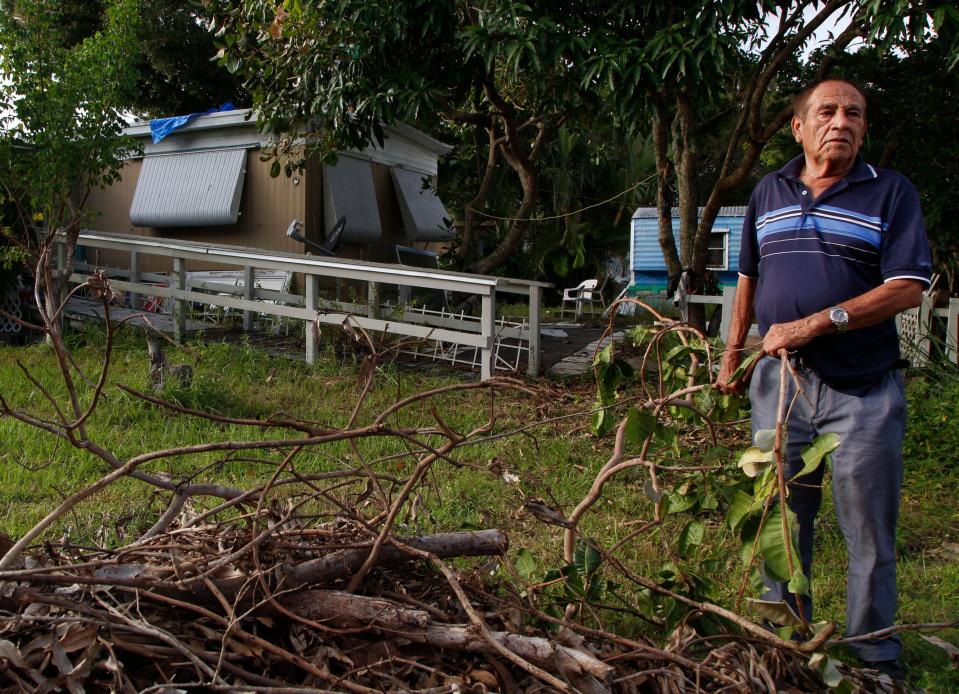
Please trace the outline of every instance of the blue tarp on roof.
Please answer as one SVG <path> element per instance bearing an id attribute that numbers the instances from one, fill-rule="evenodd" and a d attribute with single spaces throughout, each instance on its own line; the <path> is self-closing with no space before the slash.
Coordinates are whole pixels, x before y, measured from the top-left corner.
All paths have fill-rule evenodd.
<path id="1" fill-rule="evenodd" d="M 185 125 L 195 118 L 200 116 L 218 112 L 235 110 L 235 106 L 231 102 L 227 102 L 218 108 L 213 108 L 201 113 L 200 112 L 184 115 L 165 118 L 154 119 L 150 121 L 151 136 L 154 144 L 158 143 L 175 130 Z"/>

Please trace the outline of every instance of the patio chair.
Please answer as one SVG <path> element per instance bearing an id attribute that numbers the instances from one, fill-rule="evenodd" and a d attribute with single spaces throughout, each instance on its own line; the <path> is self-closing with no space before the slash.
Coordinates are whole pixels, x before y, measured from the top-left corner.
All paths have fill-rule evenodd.
<path id="1" fill-rule="evenodd" d="M 564 289 L 561 307 L 561 317 L 565 316 L 567 310 L 567 304 L 572 303 L 576 319 L 578 320 L 582 314 L 582 309 L 584 305 L 588 306 L 591 318 L 595 315 L 593 305 L 598 305 L 604 309 L 605 307 L 601 294 L 597 289 L 599 282 L 596 278 L 582 281 L 577 287 Z"/>

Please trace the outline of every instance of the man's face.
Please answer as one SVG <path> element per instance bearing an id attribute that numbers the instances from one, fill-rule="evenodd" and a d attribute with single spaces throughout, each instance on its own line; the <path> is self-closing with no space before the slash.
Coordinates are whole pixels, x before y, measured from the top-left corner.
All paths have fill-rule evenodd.
<path id="1" fill-rule="evenodd" d="M 794 116 L 792 120 L 792 131 L 797 142 L 802 144 L 807 161 L 825 167 L 832 172 L 844 173 L 852 166 L 859 151 L 866 130 L 865 99 L 855 87 L 843 82 L 825 82 L 817 87 L 808 97 L 802 117 Z"/>

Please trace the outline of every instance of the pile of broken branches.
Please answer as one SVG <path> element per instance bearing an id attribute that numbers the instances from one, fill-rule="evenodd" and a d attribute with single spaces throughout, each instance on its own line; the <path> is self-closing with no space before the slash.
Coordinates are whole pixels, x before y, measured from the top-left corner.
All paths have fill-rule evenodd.
<path id="1" fill-rule="evenodd" d="M 664 648 L 593 629 L 569 619 L 538 633 L 528 625 L 531 612 L 521 601 L 498 598 L 481 569 L 456 571 L 444 560 L 456 556 L 500 556 L 507 548 L 506 536 L 495 530 L 389 538 L 360 586 L 351 591 L 345 589 L 371 555 L 370 528 L 342 520 L 313 525 L 284 508 L 263 508 L 241 519 L 218 523 L 204 513 L 160 534 L 111 550 L 47 544 L 22 557 L 18 567 L 4 571 L 0 607 L 0 683 L 6 691 L 186 691 L 190 689 L 262 691 L 460 691 L 685 691 L 690 690 L 777 691 L 788 685 L 807 692 L 823 686 L 801 653 L 730 635 L 715 643 L 703 639 L 687 626 L 679 628 Z"/>

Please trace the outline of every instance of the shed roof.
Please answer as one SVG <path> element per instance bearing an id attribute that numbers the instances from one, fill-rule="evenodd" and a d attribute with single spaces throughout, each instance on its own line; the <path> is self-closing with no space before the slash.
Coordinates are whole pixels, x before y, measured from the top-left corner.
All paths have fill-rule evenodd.
<path id="1" fill-rule="evenodd" d="M 718 212 L 717 217 L 745 217 L 747 206 L 722 206 Z M 658 208 L 654 207 L 638 207 L 632 216 L 632 219 L 658 219 Z M 676 218 L 679 216 L 679 208 L 673 207 L 671 210 L 671 217 Z M 704 207 L 698 207 L 697 215 L 702 215 Z"/>
<path id="2" fill-rule="evenodd" d="M 240 129 L 249 133 L 247 139 L 251 140 L 250 145 L 264 146 L 270 143 L 270 137 L 257 132 L 256 114 L 251 108 L 220 111 L 196 117 L 175 131 L 179 135 L 186 133 L 196 133 L 204 131 L 221 131 L 227 129 Z M 452 147 L 404 123 L 398 122 L 390 125 L 383 125 L 388 139 L 391 134 L 404 137 L 423 149 L 435 155 L 443 155 L 448 153 Z M 138 120 L 122 130 L 124 134 L 136 138 L 149 139 L 151 133 L 149 120 Z"/>

